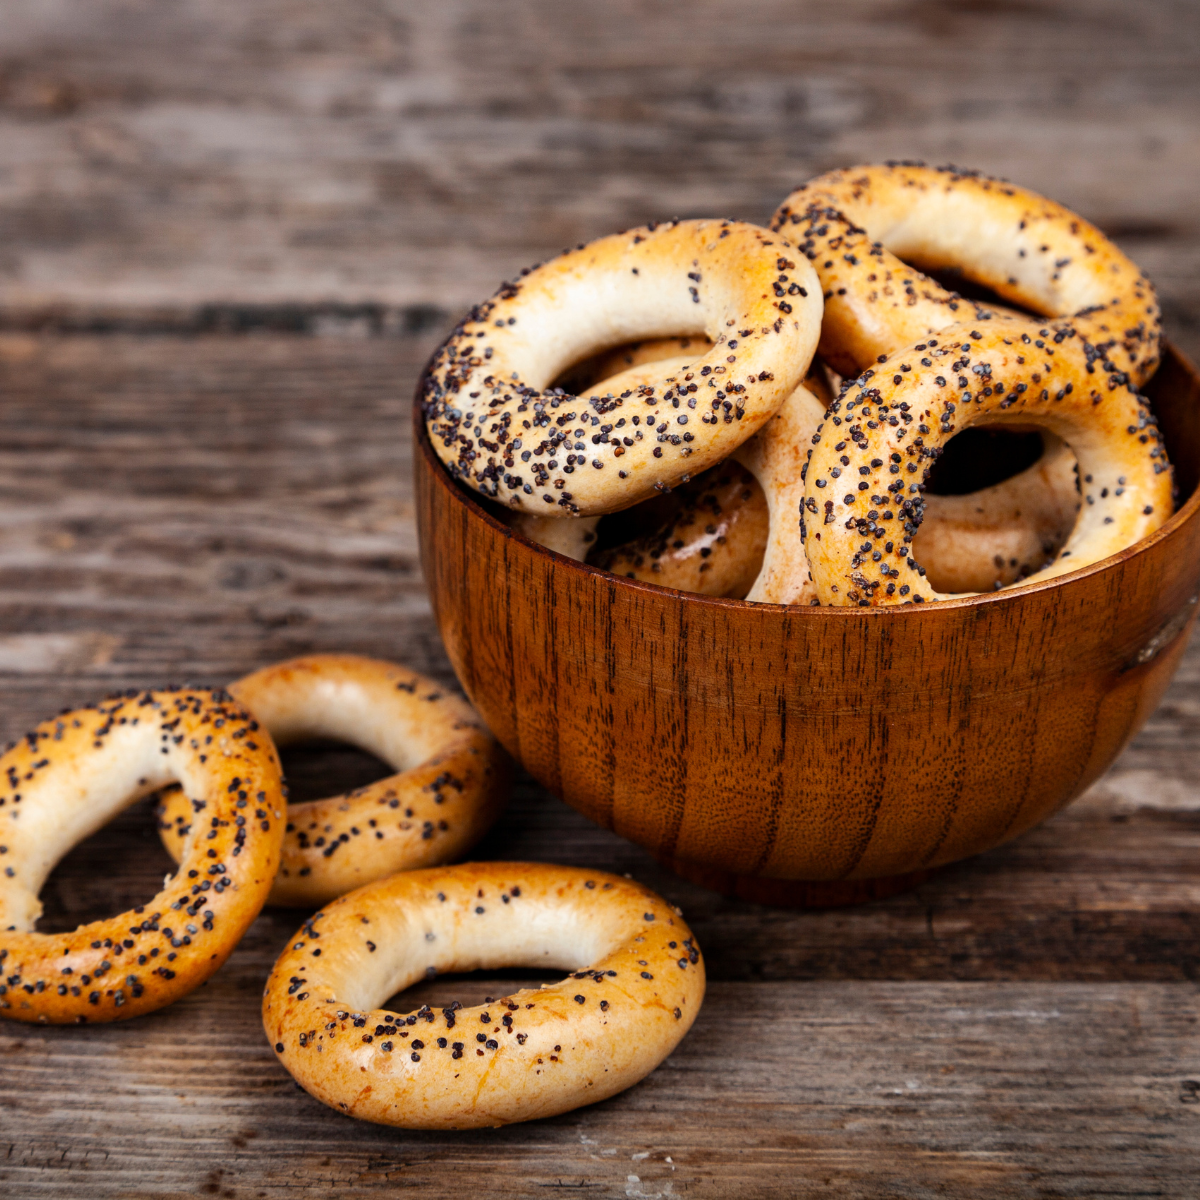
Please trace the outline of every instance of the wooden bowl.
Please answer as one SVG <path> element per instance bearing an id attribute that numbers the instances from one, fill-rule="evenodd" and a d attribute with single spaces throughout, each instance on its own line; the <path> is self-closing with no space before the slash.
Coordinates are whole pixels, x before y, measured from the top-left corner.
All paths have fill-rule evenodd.
<path id="1" fill-rule="evenodd" d="M 933 868 L 986 850 L 1027 830 L 1079 795 L 1105 771 L 1159 701 L 1184 651 L 1200 587 L 1200 375 L 1169 347 L 1149 391 L 1175 468 L 1181 507 L 1154 535 L 1114 557 L 1056 580 L 923 607 L 793 608 L 703 597 L 626 579 L 567 559 L 518 536 L 447 475 L 429 445 L 419 411 L 414 413 L 417 449 L 415 477 L 422 562 L 441 636 L 461 684 L 497 737 L 537 780 L 589 818 L 646 847 L 680 874 L 730 893 L 775 903 L 844 904 L 910 887 Z"/>

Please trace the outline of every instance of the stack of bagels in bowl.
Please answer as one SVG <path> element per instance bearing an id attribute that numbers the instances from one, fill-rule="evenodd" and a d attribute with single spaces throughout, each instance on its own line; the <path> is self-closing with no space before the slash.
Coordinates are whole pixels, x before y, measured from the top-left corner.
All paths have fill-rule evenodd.
<path id="1" fill-rule="evenodd" d="M 872 606 L 917 604 L 976 589 L 936 590 L 926 577 L 992 576 L 989 591 L 1014 579 L 1053 579 L 1117 553 L 1157 529 L 1173 512 L 1171 467 L 1143 387 L 1159 363 L 1159 310 L 1150 281 L 1105 236 L 1056 203 L 977 174 L 895 164 L 833 172 L 798 189 L 780 207 L 767 230 L 736 222 L 690 221 L 631 231 L 578 248 L 528 274 L 475 311 L 443 348 L 426 376 L 423 400 L 431 444 L 452 475 L 517 514 L 515 526 L 533 540 L 583 559 L 598 518 L 682 485 L 694 485 L 685 510 L 599 558 L 609 570 L 648 579 L 700 557 L 692 592 L 720 595 L 739 590 L 747 558 L 761 563 L 744 597 L 759 602 Z M 925 495 L 932 469 L 954 435 L 977 426 L 1038 434 L 1036 463 L 965 504 Z M 707 501 L 729 529 L 717 535 L 694 517 L 706 491 L 744 482 L 719 473 L 733 459 L 758 483 L 749 496 Z M 967 300 L 902 261 L 901 254 L 990 289 L 1008 304 Z M 590 354 L 593 384 L 577 396 L 548 383 Z M 999 548 L 1015 537 L 1023 549 L 1016 564 Z M 922 526 L 924 548 L 929 568 L 913 558 Z"/>
<path id="2" fill-rule="evenodd" d="M 459 680 L 500 742 L 551 791 L 693 880 L 756 900 L 809 904 L 845 903 L 907 888 L 941 865 L 983 851 L 1031 827 L 1094 782 L 1157 702 L 1182 651 L 1200 584 L 1195 486 L 1200 460 L 1196 374 L 1160 340 L 1159 306 L 1148 278 L 1093 225 L 1049 198 L 972 171 L 895 162 L 830 172 L 793 191 L 765 227 L 723 220 L 672 221 L 599 239 L 525 272 L 471 312 L 428 364 L 414 411 L 421 551 L 440 628 Z"/>

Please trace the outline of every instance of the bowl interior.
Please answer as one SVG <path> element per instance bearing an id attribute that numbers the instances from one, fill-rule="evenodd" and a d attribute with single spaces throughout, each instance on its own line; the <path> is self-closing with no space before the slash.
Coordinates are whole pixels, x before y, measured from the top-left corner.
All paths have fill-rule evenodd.
<path id="1" fill-rule="evenodd" d="M 1041 588 L 1051 588 L 1119 562 L 1165 536 L 1200 506 L 1197 486 L 1200 481 L 1200 374 L 1187 358 L 1171 344 L 1164 341 L 1160 366 L 1145 388 L 1161 430 L 1174 471 L 1177 509 L 1168 522 L 1148 538 L 1110 557 L 1066 575 L 1040 583 L 1015 583 L 995 593 L 978 594 L 939 602 L 937 607 L 992 604 Z M 508 511 L 446 475 L 429 442 L 418 404 L 413 407 L 417 446 L 431 468 L 441 474 L 448 486 L 475 516 L 497 526 L 538 553 L 550 557 L 566 569 L 597 572 L 625 587 L 648 588 L 669 593 L 691 604 L 716 605 L 747 605 L 746 601 L 683 592 L 644 581 L 632 581 L 566 557 L 523 537 L 507 524 Z M 754 604 L 755 608 L 783 609 L 795 617 L 822 619 L 862 619 L 887 615 L 901 618 L 915 611 L 911 605 L 866 609 L 827 606 L 798 609 L 785 606 Z"/>

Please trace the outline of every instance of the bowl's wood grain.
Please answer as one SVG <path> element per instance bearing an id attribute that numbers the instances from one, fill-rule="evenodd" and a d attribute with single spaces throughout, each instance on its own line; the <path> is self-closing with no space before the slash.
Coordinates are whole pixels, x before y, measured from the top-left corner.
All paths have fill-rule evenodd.
<path id="1" fill-rule="evenodd" d="M 1160 699 L 1183 651 L 1200 589 L 1200 376 L 1170 349 L 1150 389 L 1185 499 L 1167 525 L 1136 547 L 1065 579 L 932 606 L 882 609 L 790 608 L 699 597 L 617 577 L 561 557 L 516 535 L 441 470 L 416 413 L 416 489 L 423 566 L 445 646 L 463 686 L 497 736 L 539 781 L 597 822 L 643 845 L 684 872 L 732 889 L 737 877 L 800 881 L 863 881 L 919 872 L 983 851 L 1026 830 L 1078 795 L 1105 770 Z M 878 884 L 859 893 L 844 886 L 829 894 L 843 901 L 878 890 Z M 820 901 L 811 887 L 798 895 Z"/>

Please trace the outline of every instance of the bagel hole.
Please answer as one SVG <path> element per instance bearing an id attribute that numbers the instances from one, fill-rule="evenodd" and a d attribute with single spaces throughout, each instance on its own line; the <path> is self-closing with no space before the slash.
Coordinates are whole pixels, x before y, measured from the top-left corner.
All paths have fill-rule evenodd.
<path id="1" fill-rule="evenodd" d="M 1038 321 L 1046 319 L 1045 314 L 1035 312 L 1015 301 L 1002 297 L 986 286 L 975 282 L 965 276 L 960 268 L 953 267 L 925 268 L 918 263 L 907 262 L 911 265 L 948 290 L 956 293 L 964 299 L 986 306 L 998 306 Z"/>
<path id="2" fill-rule="evenodd" d="M 366 751 L 346 743 L 324 739 L 312 739 L 284 745 L 279 752 L 290 805 L 323 799 L 367 786 L 396 772 L 393 767 Z"/>
<path id="3" fill-rule="evenodd" d="M 35 927 L 39 933 L 52 934 L 74 931 L 79 925 L 102 920 L 151 901 L 162 889 L 165 875 L 173 875 L 177 867 L 160 842 L 154 810 L 157 795 L 144 798 L 115 816 L 110 822 L 71 849 L 53 869 L 39 893 L 44 910 Z"/>
<path id="4" fill-rule="evenodd" d="M 418 983 L 391 997 L 381 1007 L 387 1011 L 402 1015 L 414 1013 L 425 1004 L 436 1011 L 447 1007 L 456 1001 L 465 1008 L 501 1000 L 522 989 L 538 990 L 543 984 L 557 984 L 567 977 L 567 971 L 515 967 L 500 970 L 441 974 Z M 502 1014 L 498 1011 L 495 1024 Z"/>
<path id="5" fill-rule="evenodd" d="M 1042 457 L 1044 447 L 1041 435 L 1035 431 L 1015 431 L 1001 427 L 987 426 L 972 426 L 955 435 L 944 448 L 941 456 L 933 466 L 924 490 L 928 494 L 949 496 L 970 494 L 996 485 L 1028 469 Z"/>
<path id="6" fill-rule="evenodd" d="M 986 539 L 986 551 L 962 554 L 946 551 L 945 532 L 923 523 L 912 544 L 912 557 L 926 568 L 931 587 L 944 594 L 986 592 L 1024 580 L 1054 559 L 1069 537 L 1079 508 L 1077 469 L 1072 455 L 1053 438 L 1049 452 L 1040 432 L 1023 428 L 971 427 L 952 439 L 934 468 L 924 493 L 945 499 L 941 517 L 953 523 L 983 517 L 979 530 Z M 1045 472 L 1022 485 L 1026 489 L 1019 509 L 994 510 L 998 497 L 982 497 L 981 492 L 1019 474 L 1041 461 L 1049 453 Z M 1062 490 L 1068 483 L 1061 473 L 1065 464 L 1057 457 L 1065 451 L 1070 467 L 1070 497 Z M 930 544 L 942 541 L 940 552 Z"/>
<path id="7" fill-rule="evenodd" d="M 667 338 L 658 338 L 620 344 L 600 350 L 568 367 L 557 376 L 550 386 L 562 388 L 566 392 L 577 395 L 595 386 L 599 383 L 634 366 L 694 352 L 698 358 L 712 349 L 712 342 L 702 333 L 689 333 Z"/>
<path id="8" fill-rule="evenodd" d="M 595 542 L 589 547 L 586 561 L 595 563 L 607 552 L 628 543 L 653 534 L 671 524 L 682 511 L 687 497 L 676 491 L 664 494 L 659 494 L 623 510 L 603 516 L 597 525 Z"/>

